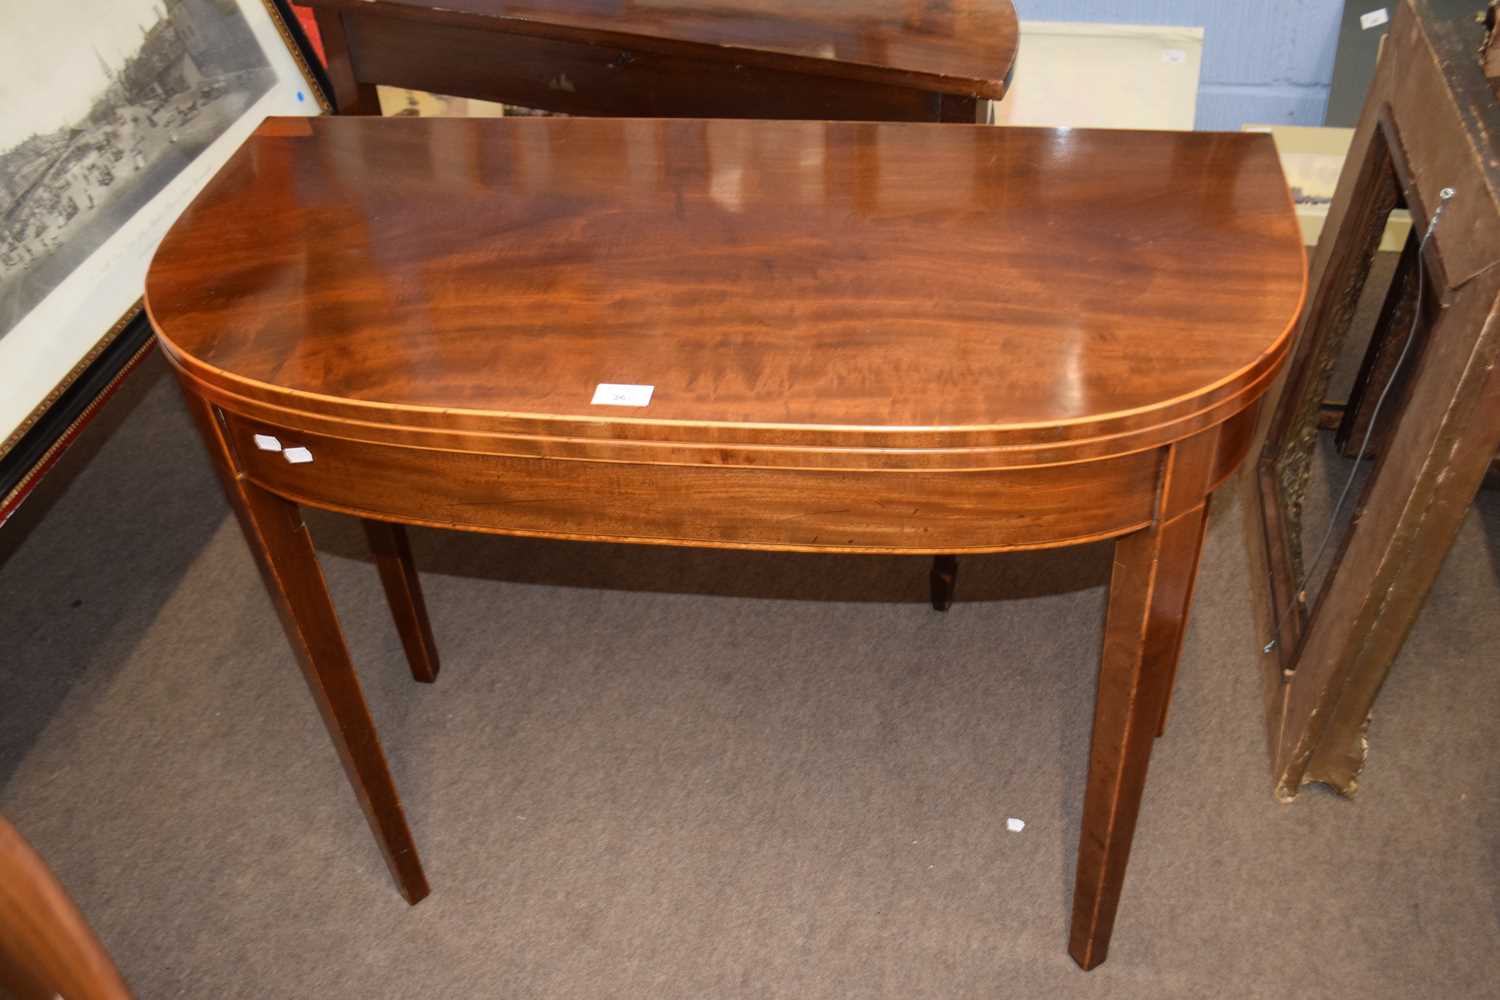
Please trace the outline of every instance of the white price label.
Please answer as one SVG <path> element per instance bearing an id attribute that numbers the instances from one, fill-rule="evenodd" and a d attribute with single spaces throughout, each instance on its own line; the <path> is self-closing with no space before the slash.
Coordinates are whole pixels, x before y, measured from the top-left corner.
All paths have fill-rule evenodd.
<path id="1" fill-rule="evenodd" d="M 609 405 L 635 407 L 643 407 L 649 404 L 654 389 L 653 385 L 599 383 L 591 401 L 595 405 Z"/>
<path id="2" fill-rule="evenodd" d="M 1360 23 L 1363 30 L 1368 30 L 1385 24 L 1390 20 L 1386 8 L 1378 8 L 1361 15 L 1360 19 Z"/>

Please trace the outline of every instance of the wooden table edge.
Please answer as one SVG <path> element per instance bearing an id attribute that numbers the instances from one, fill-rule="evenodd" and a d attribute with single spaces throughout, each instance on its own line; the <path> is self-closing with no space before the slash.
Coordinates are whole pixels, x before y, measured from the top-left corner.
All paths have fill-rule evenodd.
<path id="1" fill-rule="evenodd" d="M 1205 389 L 1150 406 L 1066 422 L 919 428 L 847 425 L 765 424 L 724 421 L 654 420 L 640 417 L 539 414 L 378 403 L 322 396 L 247 379 L 209 365 L 179 349 L 152 316 L 148 292 L 147 312 L 167 360 L 209 400 L 244 416 L 296 428 L 380 443 L 573 460 L 827 468 L 858 470 L 905 469 L 934 472 L 1024 468 L 1104 460 L 1170 444 L 1229 419 L 1257 401 L 1275 379 L 1290 347 L 1293 322 L 1277 341 L 1274 349 L 1252 364 Z M 422 415 L 433 422 L 450 420 L 456 415 L 471 417 L 477 426 L 459 428 L 398 420 Z M 1067 428 L 1078 435 L 1052 440 L 1026 440 L 1028 431 Z M 757 435 L 800 435 L 808 440 L 782 444 L 754 440 Z M 722 432 L 724 437 L 684 435 L 689 428 Z M 609 435 L 623 427 L 640 433 L 631 437 Z M 362 417 L 351 417 L 341 410 L 357 410 Z"/>
<path id="2" fill-rule="evenodd" d="M 518 17 L 436 9 L 418 10 L 366 0 L 302 0 L 308 8 L 475 28 L 499 33 L 557 41 L 612 46 L 675 56 L 701 56 L 708 50 L 733 52 L 744 65 L 830 78 L 887 84 L 954 96 L 999 100 L 1005 96 L 1014 70 L 1018 45 L 1012 45 L 1005 66 L 997 67 L 993 77 L 978 78 L 880 66 L 872 63 L 817 57 L 737 45 L 697 42 L 602 29 L 575 27 Z M 1009 20 L 1013 35 L 1019 40 L 1019 20 L 1012 5 L 1002 16 Z"/>

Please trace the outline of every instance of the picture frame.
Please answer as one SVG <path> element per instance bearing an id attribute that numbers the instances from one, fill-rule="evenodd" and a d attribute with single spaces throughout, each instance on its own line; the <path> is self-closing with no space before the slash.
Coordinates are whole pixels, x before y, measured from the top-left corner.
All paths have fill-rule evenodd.
<path id="1" fill-rule="evenodd" d="M 24 0 L 27 8 L 8 16 L 8 42 L 0 39 L 0 88 L 8 106 L 25 109 L 0 125 L 0 526 L 7 520 L 155 343 L 141 298 L 146 270 L 159 238 L 262 118 L 272 114 L 313 115 L 333 113 L 327 77 L 287 0 L 92 0 L 64 5 Z"/>

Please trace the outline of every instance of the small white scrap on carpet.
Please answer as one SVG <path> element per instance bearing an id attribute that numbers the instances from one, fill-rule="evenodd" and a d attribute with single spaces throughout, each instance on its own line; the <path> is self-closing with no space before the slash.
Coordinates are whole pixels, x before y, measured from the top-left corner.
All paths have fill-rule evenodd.
<path id="1" fill-rule="evenodd" d="M 1025 821 L 1012 817 L 1007 819 L 1007 828 L 1010 832 L 1015 833 L 1021 832 L 1025 827 Z"/>

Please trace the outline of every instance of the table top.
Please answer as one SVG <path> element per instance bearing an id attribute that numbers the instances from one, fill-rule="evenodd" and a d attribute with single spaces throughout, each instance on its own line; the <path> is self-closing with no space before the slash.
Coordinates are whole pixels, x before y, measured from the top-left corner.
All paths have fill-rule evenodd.
<path id="1" fill-rule="evenodd" d="M 990 449 L 989 464 L 1053 461 L 1138 450 L 1208 426 L 1259 396 L 1286 350 L 1304 290 L 1303 246 L 1273 145 L 1268 135 L 1028 129 L 954 125 L 614 119 L 325 119 L 271 119 L 232 157 L 166 236 L 149 270 L 145 303 L 166 350 L 183 370 L 216 391 L 358 422 L 553 437 L 871 449 Z M 599 383 L 654 385 L 648 407 L 593 405 Z"/>
<path id="2" fill-rule="evenodd" d="M 696 55 L 707 49 L 730 49 L 741 62 L 787 69 L 808 68 L 827 75 L 871 76 L 858 70 L 875 70 L 877 79 L 929 85 L 939 91 L 1000 98 L 1015 57 L 1020 29 L 1011 0 L 649 0 L 445 0 L 439 5 L 427 0 L 309 0 L 310 5 L 470 24 L 490 24 L 511 32 L 605 44 L 616 43 Z"/>

